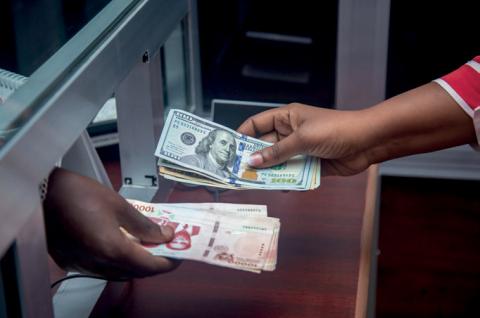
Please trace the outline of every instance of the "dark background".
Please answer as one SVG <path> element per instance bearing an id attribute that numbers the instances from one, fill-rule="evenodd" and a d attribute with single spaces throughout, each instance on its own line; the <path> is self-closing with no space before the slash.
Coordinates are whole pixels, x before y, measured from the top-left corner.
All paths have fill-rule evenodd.
<path id="1" fill-rule="evenodd" d="M 110 0 L 105 0 L 1 0 L 0 5 L 1 16 L 0 21 L 0 68 L 28 77 L 96 15 Z"/>
<path id="2" fill-rule="evenodd" d="M 212 98 L 236 99 L 280 103 L 296 101 L 329 107 L 334 104 L 335 66 L 337 19 L 337 1 L 328 0 L 319 2 L 311 1 L 232 1 L 212 0 L 214 1 L 199 1 L 199 21 L 204 98 L 205 105 L 209 105 Z M 272 33 L 310 38 L 313 43 L 309 45 L 254 39 L 245 36 L 248 31 Z M 246 66 L 257 72 L 267 74 L 271 79 L 261 79 L 241 74 Z M 302 76 L 309 78 L 307 83 L 299 83 Z M 287 75 L 292 78 L 281 78 Z"/>
<path id="3" fill-rule="evenodd" d="M 391 4 L 390 29 L 387 80 L 387 98 L 430 81 L 454 70 L 467 61 L 480 54 L 480 42 L 478 38 L 478 14 L 480 7 L 480 1 L 408 1 L 392 0 Z"/>

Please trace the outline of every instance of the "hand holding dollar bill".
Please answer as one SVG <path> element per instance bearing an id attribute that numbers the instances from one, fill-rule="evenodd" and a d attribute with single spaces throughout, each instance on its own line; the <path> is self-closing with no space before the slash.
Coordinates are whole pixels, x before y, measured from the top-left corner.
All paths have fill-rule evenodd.
<path id="1" fill-rule="evenodd" d="M 250 167 L 247 162 L 250 155 L 272 144 L 244 135 L 240 134 L 235 131 L 182 110 L 172 109 L 169 113 L 160 138 L 155 154 L 159 159 L 159 173 L 165 178 L 186 183 L 231 189 L 301 190 L 308 190 L 316 188 L 320 185 L 320 159 L 308 156 L 298 155 L 279 165 L 270 168 L 258 169 Z"/>
<path id="2" fill-rule="evenodd" d="M 153 245 L 145 245 L 145 248 L 155 255 L 181 259 L 189 259 L 226 267 L 259 273 L 263 271 L 273 271 L 276 267 L 278 238 L 280 227 L 279 219 L 267 216 L 267 208 L 263 205 L 254 205 L 219 203 L 192 203 L 156 204 L 133 200 L 128 200 L 137 210 L 158 224 L 171 226 L 175 232 L 173 240 L 165 244 Z"/>

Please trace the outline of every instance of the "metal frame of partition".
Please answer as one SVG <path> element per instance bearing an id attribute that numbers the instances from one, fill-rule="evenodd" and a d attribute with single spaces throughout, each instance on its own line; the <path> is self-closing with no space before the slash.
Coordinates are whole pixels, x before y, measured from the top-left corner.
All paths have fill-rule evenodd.
<path id="1" fill-rule="evenodd" d="M 386 87 L 389 27 L 390 11 L 390 0 L 339 0 L 337 46 L 335 108 L 348 110 L 368 107 L 384 100 Z M 375 209 L 372 222 L 373 236 L 371 249 L 370 272 L 368 288 L 366 312 L 357 312 L 355 317 L 375 317 L 377 255 L 378 251 L 379 211 Z"/>
<path id="2" fill-rule="evenodd" d="M 149 199 L 160 190 L 164 197 L 168 192 L 169 184 L 160 184 L 156 177 L 156 163 L 153 158 L 154 146 L 162 127 L 164 106 L 161 94 L 162 80 L 158 52 L 174 29 L 180 24 L 184 25 L 188 83 L 188 109 L 202 112 L 198 44 L 195 0 L 113 0 L 76 35 L 29 78 L 28 82 L 14 93 L 2 107 L 15 109 L 17 114 L 32 113 L 20 126 L 16 132 L 0 150 L 0 252 L 3 256 L 9 248 L 14 247 L 19 303 L 23 317 L 51 317 L 53 313 L 48 276 L 47 253 L 41 203 L 37 186 L 49 173 L 61 157 L 65 156 L 64 165 L 81 173 L 95 178 L 108 184 L 108 180 L 88 137 L 84 130 L 108 98 L 115 94 L 118 104 L 122 173 L 125 177 L 121 193 L 134 198 Z M 4 120 L 14 123 L 16 119 L 12 116 Z"/>
<path id="3" fill-rule="evenodd" d="M 387 69 L 390 8 L 390 0 L 339 0 L 337 47 L 335 104 L 337 109 L 355 109 L 367 107 L 384 100 L 385 96 Z"/>

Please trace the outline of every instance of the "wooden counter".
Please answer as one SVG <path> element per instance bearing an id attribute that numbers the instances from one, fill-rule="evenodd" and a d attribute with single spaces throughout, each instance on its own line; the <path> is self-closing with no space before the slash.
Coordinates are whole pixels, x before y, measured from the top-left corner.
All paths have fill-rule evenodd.
<path id="1" fill-rule="evenodd" d="M 307 192 L 225 191 L 218 196 L 220 202 L 255 204 L 267 204 L 269 216 L 280 218 L 281 224 L 277 269 L 273 272 L 264 272 L 260 275 L 185 260 L 180 267 L 173 272 L 144 279 L 138 279 L 128 283 L 109 283 L 93 311 L 92 317 L 214 317 L 323 317 L 366 317 L 371 263 L 378 173 L 375 166 L 368 171 L 353 177 L 336 177 L 324 178 L 319 189 Z M 204 189 L 196 189 L 178 185 L 169 197 L 169 202 L 201 202 L 214 201 L 215 196 Z"/>

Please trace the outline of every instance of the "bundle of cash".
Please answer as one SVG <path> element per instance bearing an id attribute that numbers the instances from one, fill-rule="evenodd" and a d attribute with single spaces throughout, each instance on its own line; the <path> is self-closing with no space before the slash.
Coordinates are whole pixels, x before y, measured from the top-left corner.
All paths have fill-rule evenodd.
<path id="1" fill-rule="evenodd" d="M 152 254 L 162 256 L 180 259 L 189 259 L 226 267 L 258 273 L 262 271 L 274 271 L 276 266 L 278 238 L 280 227 L 279 219 L 267 216 L 267 208 L 263 205 L 254 205 L 219 203 L 150 203 L 134 200 L 128 200 L 130 204 L 143 214 L 158 224 L 172 227 L 175 232 L 173 240 L 165 244 L 153 245 L 144 245 Z"/>
<path id="2" fill-rule="evenodd" d="M 308 156 L 298 155 L 281 164 L 270 168 L 256 169 L 249 166 L 247 160 L 251 154 L 273 144 L 238 133 L 226 127 L 181 110 L 173 109 L 169 112 L 155 154 L 158 158 L 159 174 L 168 179 L 191 184 L 232 189 L 300 190 L 308 190 L 316 188 L 320 185 L 320 159 Z"/>

